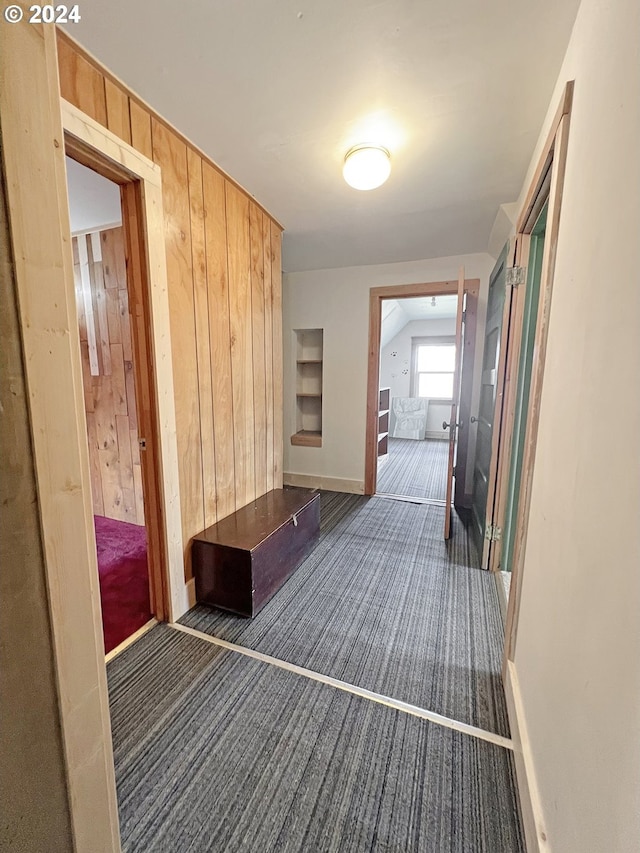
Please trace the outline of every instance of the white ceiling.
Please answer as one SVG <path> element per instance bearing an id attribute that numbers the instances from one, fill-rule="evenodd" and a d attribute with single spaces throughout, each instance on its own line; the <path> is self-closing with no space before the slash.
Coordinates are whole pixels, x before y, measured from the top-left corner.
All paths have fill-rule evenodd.
<path id="1" fill-rule="evenodd" d="M 457 295 L 443 295 L 434 297 L 416 297 L 396 300 L 392 299 L 385 299 L 382 303 L 381 348 L 385 346 L 410 322 L 416 320 L 430 320 L 451 319 L 456 317 L 457 309 Z"/>
<path id="2" fill-rule="evenodd" d="M 455 318 L 457 311 L 457 303 L 458 299 L 457 295 L 444 295 L 433 297 L 419 297 L 400 300 L 404 311 L 410 320 L 436 319 Z"/>
<path id="3" fill-rule="evenodd" d="M 119 186 L 100 175 L 67 157 L 66 161 L 71 233 L 75 234 L 101 230 L 117 226 L 122 223 L 120 192 Z"/>
<path id="4" fill-rule="evenodd" d="M 517 197 L 557 75 L 580 0 L 447 0 L 215 0 L 136 0 L 94 0 L 82 9 L 82 23 L 66 27 L 71 34 L 255 196 L 285 227 L 284 266 L 288 271 L 411 260 L 486 250 L 498 206 Z M 340 174 L 346 149 L 364 141 L 381 143 L 392 152 L 393 173 L 385 186 L 363 194 L 346 186 Z"/>

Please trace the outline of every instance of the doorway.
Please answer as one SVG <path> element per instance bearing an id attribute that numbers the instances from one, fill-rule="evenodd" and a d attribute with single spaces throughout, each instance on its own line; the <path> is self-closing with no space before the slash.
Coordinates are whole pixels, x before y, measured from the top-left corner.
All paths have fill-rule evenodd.
<path id="1" fill-rule="evenodd" d="M 76 300 L 82 365 L 83 388 L 101 605 L 104 646 L 107 655 L 152 620 L 148 553 L 137 402 L 124 231 L 119 186 L 67 157 L 67 176 Z"/>
<path id="2" fill-rule="evenodd" d="M 380 415 L 377 464 L 377 493 L 415 499 L 444 506 L 446 494 L 449 432 L 444 425 L 449 417 L 453 392 L 456 347 L 455 331 L 458 296 L 452 293 L 431 296 L 383 300 L 380 347 Z"/>
<path id="3" fill-rule="evenodd" d="M 114 221 L 107 240 L 86 235 L 76 245 L 78 265 L 86 248 L 86 262 L 104 277 L 106 265 L 110 267 L 110 283 L 118 292 L 117 305 L 119 336 L 128 325 L 131 340 L 122 341 L 122 363 L 117 365 L 116 391 L 112 377 L 110 392 L 115 398 L 113 418 L 100 426 L 99 452 L 112 450 L 119 429 L 114 414 L 126 414 L 128 422 L 120 421 L 121 437 L 117 447 L 124 446 L 124 484 L 117 464 L 104 465 L 110 491 L 108 498 L 101 484 L 103 504 L 118 503 L 117 512 L 128 523 L 145 519 L 150 614 L 162 622 L 186 610 L 186 594 L 178 496 L 177 457 L 171 362 L 168 349 L 169 336 L 160 170 L 76 108 L 62 100 L 65 152 L 76 168 L 86 167 L 94 179 L 99 178 L 115 192 L 121 225 Z M 111 344 L 108 310 L 116 311 L 116 299 L 108 296 L 102 280 L 103 296 L 98 288 L 95 309 L 84 313 L 85 321 L 93 314 L 96 347 L 104 359 Z M 92 497 L 99 492 L 92 485 L 98 474 L 91 467 Z M 125 427 L 129 428 L 129 454 L 126 450 Z M 100 358 L 93 352 L 94 367 L 100 368 Z M 102 256 L 102 270 L 96 269 L 97 256 Z"/>
<path id="4" fill-rule="evenodd" d="M 402 419 L 401 405 L 395 404 L 399 411 L 393 412 L 391 386 L 382 383 L 382 330 L 384 305 L 395 301 L 403 305 L 405 300 L 424 299 L 431 307 L 433 298 L 447 297 L 447 311 L 454 303 L 456 307 L 454 334 L 458 346 L 451 349 L 450 335 L 439 336 L 438 353 L 434 354 L 433 342 L 416 340 L 411 342 L 409 351 L 397 361 L 399 350 L 389 349 L 387 353 L 396 352 L 394 364 L 400 364 L 397 369 L 388 368 L 390 382 L 393 371 L 406 381 L 400 389 L 406 391 L 408 378 L 409 399 L 417 400 L 416 406 L 421 407 L 419 391 L 433 393 L 435 418 L 438 406 L 446 405 L 440 427 L 449 440 L 445 443 L 448 450 L 446 492 L 436 491 L 437 497 L 395 496 L 406 500 L 443 503 L 445 508 L 444 538 L 448 539 L 451 528 L 451 507 L 464 514 L 470 506 L 472 491 L 468 462 L 473 456 L 473 437 L 469 426 L 473 385 L 476 342 L 476 325 L 479 279 L 465 279 L 462 268 L 458 280 L 371 288 L 370 297 L 369 353 L 365 450 L 365 495 L 374 495 L 386 487 L 398 491 L 409 486 L 389 486 L 384 460 L 379 464 L 378 459 L 388 451 L 390 438 L 403 438 L 398 421 Z M 453 400 L 439 395 L 450 371 L 446 367 L 454 354 Z M 426 417 L 422 412 L 425 434 L 428 422 L 428 403 Z M 417 471 L 421 467 L 414 459 L 413 466 Z M 380 471 L 382 488 L 377 485 Z M 388 349 L 394 332 L 386 343 Z M 455 473 L 455 493 L 452 487 Z M 386 307 L 387 316 L 393 312 Z M 408 440 L 423 442 L 421 438 Z M 395 334 L 400 331 L 401 321 Z M 440 392 L 435 388 L 440 383 Z"/>

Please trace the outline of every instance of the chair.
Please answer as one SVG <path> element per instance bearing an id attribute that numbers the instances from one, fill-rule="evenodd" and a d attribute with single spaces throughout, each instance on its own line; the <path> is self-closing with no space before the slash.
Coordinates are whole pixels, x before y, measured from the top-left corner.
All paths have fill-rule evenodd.
<path id="1" fill-rule="evenodd" d="M 428 400 L 424 398 L 407 398 L 393 397 L 392 406 L 395 418 L 393 437 L 398 438 L 406 438 L 420 440 L 424 439 L 425 435 L 427 416 Z"/>

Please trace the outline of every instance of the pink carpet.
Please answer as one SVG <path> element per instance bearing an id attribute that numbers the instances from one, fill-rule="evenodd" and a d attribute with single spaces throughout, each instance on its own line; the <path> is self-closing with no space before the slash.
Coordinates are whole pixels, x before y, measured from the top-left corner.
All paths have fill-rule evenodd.
<path id="1" fill-rule="evenodd" d="M 141 627 L 151 618 L 147 561 L 146 527 L 102 517 L 94 516 L 95 524 L 105 651 L 109 652 Z"/>

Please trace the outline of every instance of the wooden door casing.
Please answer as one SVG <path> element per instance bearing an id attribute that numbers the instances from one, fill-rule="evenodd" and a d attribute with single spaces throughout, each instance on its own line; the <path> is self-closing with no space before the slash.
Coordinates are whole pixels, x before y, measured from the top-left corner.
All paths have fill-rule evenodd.
<path id="1" fill-rule="evenodd" d="M 381 306 L 383 299 L 402 299 L 426 296 L 453 295 L 458 293 L 458 282 L 453 280 L 446 281 L 374 287 L 370 289 L 369 304 L 368 376 L 367 385 L 367 403 L 365 431 L 365 461 L 364 494 L 373 496 L 376 492 L 378 455 L 377 451 L 378 429 L 380 353 L 380 337 L 382 317 Z M 465 350 L 466 356 L 462 366 L 462 393 L 461 410 L 467 412 L 470 408 L 476 335 L 477 303 L 480 286 L 480 279 L 465 279 L 464 290 L 474 309 L 469 313 L 465 327 Z M 468 442 L 469 430 L 463 438 L 465 465 L 468 453 Z M 465 478 L 461 476 L 460 481 L 464 482 Z M 456 489 L 456 506 L 458 493 Z"/>

